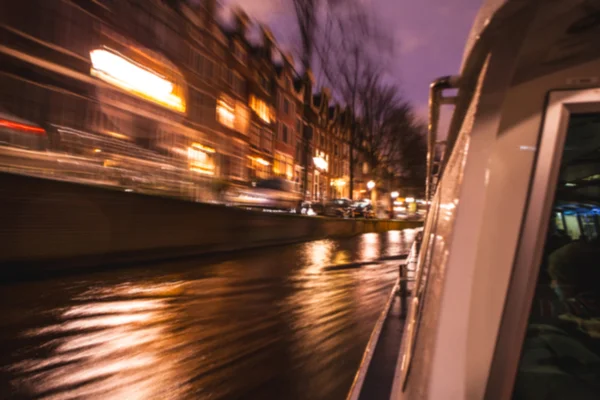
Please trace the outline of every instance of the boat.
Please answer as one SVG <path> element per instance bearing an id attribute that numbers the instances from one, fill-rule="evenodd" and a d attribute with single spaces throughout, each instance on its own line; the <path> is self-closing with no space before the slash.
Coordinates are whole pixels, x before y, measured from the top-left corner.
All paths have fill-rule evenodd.
<path id="1" fill-rule="evenodd" d="M 468 39 L 459 73 L 437 79 L 431 84 L 426 193 L 429 204 L 413 278 L 403 273 L 397 285 L 410 283 L 413 287 L 392 294 L 368 346 L 347 399 L 600 399 L 599 305 L 600 281 L 600 217 L 600 2 L 596 0 L 486 0 L 476 17 Z M 454 106 L 449 132 L 438 132 L 439 108 L 446 104 Z"/>

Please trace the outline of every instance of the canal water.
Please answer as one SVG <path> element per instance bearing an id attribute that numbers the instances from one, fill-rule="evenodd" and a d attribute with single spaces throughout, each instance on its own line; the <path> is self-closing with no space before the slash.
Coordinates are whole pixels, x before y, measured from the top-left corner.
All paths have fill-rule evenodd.
<path id="1" fill-rule="evenodd" d="M 413 230 L 361 235 L 347 240 L 323 240 L 246 252 L 218 259 L 181 262 L 97 273 L 50 280 L 3 284 L 0 288 L 0 398 L 88 399 L 344 399 L 350 387 L 372 329 L 387 299 L 398 273 L 398 260 L 389 260 L 390 256 L 407 253 L 414 236 Z"/>

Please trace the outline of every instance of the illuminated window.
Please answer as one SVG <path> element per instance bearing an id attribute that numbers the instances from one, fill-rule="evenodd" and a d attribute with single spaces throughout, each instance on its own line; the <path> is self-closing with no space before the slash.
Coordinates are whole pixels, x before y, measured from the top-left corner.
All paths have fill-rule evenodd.
<path id="1" fill-rule="evenodd" d="M 187 150 L 189 166 L 190 170 L 196 172 L 207 175 L 214 175 L 215 167 L 214 160 L 214 156 L 215 150 L 207 146 L 202 145 L 198 143 L 194 143 Z"/>
<path id="2" fill-rule="evenodd" d="M 233 102 L 223 97 L 218 100 L 216 109 L 217 113 L 217 120 L 222 124 L 230 129 L 234 129 L 235 118 Z"/>
<path id="3" fill-rule="evenodd" d="M 271 107 L 268 106 L 266 102 L 258 98 L 251 94 L 249 104 L 251 109 L 265 122 L 269 124 L 272 120 L 272 112 Z"/>
<path id="4" fill-rule="evenodd" d="M 155 102 L 164 106 L 181 112 L 185 112 L 186 108 L 185 102 L 181 95 L 181 88 L 177 86 L 159 74 L 126 58 L 115 52 L 105 49 L 95 49 L 90 52 L 90 57 L 92 65 L 91 74 L 92 75 L 106 82 L 142 98 Z"/>
<path id="5" fill-rule="evenodd" d="M 291 180 L 293 177 L 293 159 L 291 156 L 278 152 L 276 152 L 273 166 L 273 170 L 274 174 L 281 176 L 285 176 L 286 178 Z"/>

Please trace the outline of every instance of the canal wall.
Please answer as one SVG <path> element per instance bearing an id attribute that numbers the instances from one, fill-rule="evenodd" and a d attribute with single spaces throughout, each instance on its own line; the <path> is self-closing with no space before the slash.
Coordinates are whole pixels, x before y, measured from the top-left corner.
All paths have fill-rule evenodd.
<path id="1" fill-rule="evenodd" d="M 345 237 L 368 232 L 380 232 L 420 226 L 419 222 L 332 219 L 249 211 L 216 205 L 195 203 L 168 198 L 131 193 L 77 184 L 2 173 L 0 179 L 0 264 L 14 267 L 21 264 L 43 263 L 47 265 L 66 265 L 68 260 L 78 265 L 98 265 L 124 260 L 156 259 L 230 251 L 330 237 Z"/>

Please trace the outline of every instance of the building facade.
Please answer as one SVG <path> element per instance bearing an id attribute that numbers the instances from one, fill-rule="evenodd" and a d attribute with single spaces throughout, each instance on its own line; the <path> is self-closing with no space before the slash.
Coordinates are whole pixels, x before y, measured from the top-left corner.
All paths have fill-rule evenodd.
<path id="1" fill-rule="evenodd" d="M 2 4 L 0 35 L 3 46 L 0 52 L 0 107 L 10 113 L 43 126 L 50 133 L 54 150 L 101 158 L 117 169 L 120 164 L 147 173 L 153 184 L 177 180 L 188 184 L 197 199 L 216 180 L 242 185 L 260 179 L 279 177 L 292 181 L 294 188 L 308 199 L 323 200 L 348 196 L 348 111 L 334 105 L 328 90 L 315 88 L 310 70 L 300 75 L 295 71 L 293 58 L 285 54 L 274 62 L 277 46 L 269 30 L 262 26 L 260 44 L 248 40 L 250 21 L 243 12 L 236 12 L 232 27 L 226 28 L 215 21 L 215 0 L 196 2 L 152 0 L 101 0 L 86 2 L 63 0 L 24 0 Z"/>

